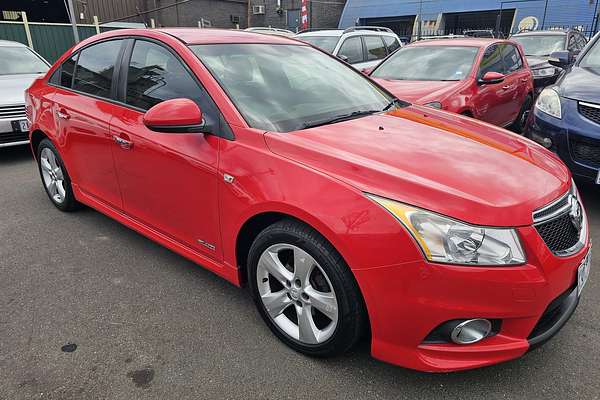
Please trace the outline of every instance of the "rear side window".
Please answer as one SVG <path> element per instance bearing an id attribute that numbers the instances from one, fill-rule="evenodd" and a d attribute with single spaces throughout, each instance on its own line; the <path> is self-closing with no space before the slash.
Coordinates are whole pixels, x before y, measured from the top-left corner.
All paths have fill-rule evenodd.
<path id="1" fill-rule="evenodd" d="M 387 53 L 386 47 L 380 36 L 364 36 L 364 39 L 367 51 L 367 60 L 369 61 L 382 59 L 386 57 Z"/>
<path id="2" fill-rule="evenodd" d="M 497 72 L 502 74 L 506 74 L 506 70 L 502 55 L 502 50 L 501 46 L 497 45 L 492 45 L 486 49 L 481 63 L 478 77 L 481 78 L 488 72 Z"/>
<path id="3" fill-rule="evenodd" d="M 110 98 L 111 96 L 111 88 L 116 61 L 121 47 L 122 40 L 113 40 L 111 41 L 103 42 L 87 47 L 80 52 L 73 82 L 73 89 L 96 96 Z"/>
<path id="4" fill-rule="evenodd" d="M 388 52 L 391 53 L 398 49 L 400 46 L 401 48 L 399 41 L 395 38 L 391 36 L 383 36 L 383 39 L 388 49 Z"/>
<path id="5" fill-rule="evenodd" d="M 351 64 L 358 63 L 364 61 L 362 42 L 360 37 L 356 36 L 345 39 L 338 53 L 340 56 L 344 56 L 348 58 L 347 62 Z"/>
<path id="6" fill-rule="evenodd" d="M 501 46 L 504 60 L 506 67 L 508 75 L 509 74 L 516 71 L 521 69 L 523 65 L 523 62 L 519 52 L 514 46 L 510 45 Z"/>

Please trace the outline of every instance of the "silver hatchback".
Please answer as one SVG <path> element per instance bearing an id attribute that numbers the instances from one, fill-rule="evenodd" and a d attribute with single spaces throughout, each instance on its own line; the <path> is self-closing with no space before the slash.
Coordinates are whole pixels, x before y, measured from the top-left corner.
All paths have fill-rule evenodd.
<path id="1" fill-rule="evenodd" d="M 49 64 L 39 55 L 23 44 L 16 42 L 0 40 L 0 147 L 6 147 L 29 143 L 28 125 L 26 117 L 24 92 L 36 78 L 44 75 L 49 68 Z"/>

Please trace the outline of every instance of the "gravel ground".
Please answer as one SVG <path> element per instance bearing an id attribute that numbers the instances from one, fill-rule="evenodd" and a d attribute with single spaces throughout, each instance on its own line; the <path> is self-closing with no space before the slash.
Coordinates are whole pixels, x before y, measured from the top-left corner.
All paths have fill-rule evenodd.
<path id="1" fill-rule="evenodd" d="M 520 359 L 484 369 L 450 374 L 425 374 L 381 363 L 370 357 L 368 343 L 363 342 L 356 350 L 342 357 L 328 360 L 311 359 L 297 354 L 278 341 L 261 320 L 246 292 L 89 208 L 69 215 L 58 211 L 50 203 L 42 189 L 35 165 L 26 147 L 0 149 L 0 252 L 0 399 L 162 399 L 269 398 L 418 399 L 441 398 L 488 399 L 600 399 L 600 250 L 595 253 L 591 275 L 578 309 L 569 323 L 552 341 Z M 600 244 L 600 188 L 580 187 L 588 210 L 593 240 Z"/>

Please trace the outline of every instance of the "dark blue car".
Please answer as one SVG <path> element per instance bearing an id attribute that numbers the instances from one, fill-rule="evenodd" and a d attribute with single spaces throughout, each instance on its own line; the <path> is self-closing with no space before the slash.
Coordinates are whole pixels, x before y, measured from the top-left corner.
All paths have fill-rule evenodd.
<path id="1" fill-rule="evenodd" d="M 575 63 L 570 67 L 569 52 L 555 52 L 549 62 L 553 65 L 566 68 L 566 70 L 554 85 L 543 90 L 536 101 L 526 132 L 527 136 L 558 154 L 571 170 L 575 177 L 600 184 L 600 34 L 597 34 L 581 53 Z"/>

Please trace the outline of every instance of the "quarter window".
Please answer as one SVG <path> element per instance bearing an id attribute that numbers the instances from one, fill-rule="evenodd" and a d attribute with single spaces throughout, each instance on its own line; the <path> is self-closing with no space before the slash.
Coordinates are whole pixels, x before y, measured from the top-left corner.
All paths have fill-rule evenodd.
<path id="1" fill-rule="evenodd" d="M 391 53 L 397 50 L 400 46 L 400 44 L 397 39 L 391 36 L 383 36 L 383 39 L 388 49 L 388 52 Z"/>
<path id="2" fill-rule="evenodd" d="M 367 61 L 377 60 L 385 58 L 387 54 L 386 52 L 386 48 L 380 36 L 364 36 L 364 39 L 367 51 Z"/>
<path id="3" fill-rule="evenodd" d="M 339 55 L 347 57 L 347 62 L 351 64 L 362 62 L 364 59 L 362 43 L 361 38 L 357 36 L 346 39 L 343 43 L 339 51 Z"/>
<path id="4" fill-rule="evenodd" d="M 102 42 L 83 49 L 80 53 L 78 60 L 73 83 L 73 89 L 96 96 L 110 98 L 111 96 L 111 88 L 115 66 L 122 42 L 122 40 L 111 40 L 113 41 Z M 68 80 L 68 71 L 65 77 L 65 84 Z"/>

